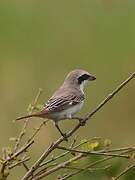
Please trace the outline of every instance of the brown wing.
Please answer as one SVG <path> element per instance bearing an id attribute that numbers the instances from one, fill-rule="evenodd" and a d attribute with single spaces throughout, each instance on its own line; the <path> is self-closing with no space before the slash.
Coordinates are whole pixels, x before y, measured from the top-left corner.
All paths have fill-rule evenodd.
<path id="1" fill-rule="evenodd" d="M 84 100 L 84 95 L 75 96 L 74 94 L 69 94 L 71 95 L 65 96 L 53 97 L 50 99 L 49 100 L 45 106 L 45 109 L 49 112 L 57 112 L 68 108 L 81 102 Z"/>

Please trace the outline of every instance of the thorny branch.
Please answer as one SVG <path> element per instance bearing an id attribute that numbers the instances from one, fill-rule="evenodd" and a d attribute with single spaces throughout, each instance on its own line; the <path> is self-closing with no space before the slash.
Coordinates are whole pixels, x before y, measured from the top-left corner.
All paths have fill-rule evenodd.
<path id="1" fill-rule="evenodd" d="M 81 169 L 77 171 L 75 171 L 71 173 L 70 172 L 67 176 L 66 174 L 65 176 L 60 178 L 59 180 L 65 180 L 78 174 L 82 172 L 87 170 L 88 168 L 92 168 L 92 167 L 100 164 L 106 161 L 113 159 L 115 157 L 106 157 L 104 158 L 91 163 L 86 166 L 85 165 L 85 169 Z M 121 151 L 121 149 L 125 149 L 126 150 L 118 154 L 120 155 L 130 153 L 135 150 L 131 148 L 133 147 L 129 148 L 120 148 L 116 150 Z"/>
<path id="2" fill-rule="evenodd" d="M 37 129 L 24 145 L 21 145 L 22 138 L 23 138 L 26 133 L 26 129 L 28 124 L 28 120 L 27 119 L 24 123 L 22 130 L 21 130 L 19 135 L 18 138 L 15 138 L 16 142 L 14 146 L 13 151 L 10 149 L 11 152 L 9 153 L 8 154 L 5 148 L 3 148 L 3 158 L 1 159 L 1 163 L 0 176 L 0 180 L 7 177 L 10 174 L 5 171 L 5 170 L 9 169 L 9 170 L 19 165 L 24 164 L 22 165 L 26 168 L 27 167 L 25 163 L 26 161 L 30 160 L 30 157 L 26 157 L 26 153 L 25 156 L 21 157 L 19 156 L 21 155 L 26 152 L 26 151 L 34 142 L 34 138 L 37 134 L 41 128 L 43 126 L 41 125 L 40 125 L 39 129 Z M 41 94 L 42 90 L 40 88 L 38 92 L 38 93 L 35 98 L 33 104 L 32 106 L 31 104 L 31 108 L 29 112 L 30 113 L 32 113 L 37 103 L 37 101 L 39 97 Z M 44 121 L 42 124 L 45 124 Z"/>
<path id="3" fill-rule="evenodd" d="M 50 159 L 44 162 L 39 166 L 41 167 L 47 165 L 50 163 L 51 163 L 57 160 L 58 159 L 59 159 L 69 154 L 71 152 L 67 151 L 57 156 L 53 157 Z M 81 142 L 75 146 L 72 147 L 72 149 L 78 148 L 78 147 L 82 146 L 82 145 L 87 143 L 93 140 L 98 140 L 102 138 L 99 137 L 94 137 L 96 138 L 92 138 L 83 142 Z"/>
<path id="4" fill-rule="evenodd" d="M 123 155 L 115 154 L 111 154 L 106 152 L 98 151 L 89 151 L 75 150 L 73 149 L 60 146 L 56 147 L 59 149 L 65 150 L 76 153 L 81 153 L 85 155 L 98 155 L 102 156 L 100 155 L 104 156 L 119 157 L 128 159 L 131 157 L 128 155 Z"/>
<path id="5" fill-rule="evenodd" d="M 19 146 L 24 135 L 25 135 L 26 129 L 28 125 L 29 118 L 27 119 L 26 119 L 23 126 L 21 131 L 20 132 L 20 133 L 16 141 L 15 147 L 14 148 L 14 152 L 16 152 L 19 147 Z M 36 96 L 32 105 L 31 106 L 30 111 L 29 109 L 29 114 L 31 114 L 35 108 L 35 107 L 37 103 L 38 99 L 42 92 L 42 89 L 39 88 L 39 90 Z M 31 137 L 29 141 L 33 140 L 32 139 Z"/>
<path id="6" fill-rule="evenodd" d="M 9 166 L 9 169 L 11 169 L 19 165 L 20 165 L 25 162 L 30 160 L 30 157 L 26 157 L 28 158 L 25 158 Z"/>
<path id="7" fill-rule="evenodd" d="M 11 155 L 12 156 L 7 157 L 7 159 L 6 160 L 2 162 L 1 174 L 4 176 L 4 173 L 5 169 L 8 165 L 9 163 L 10 165 L 10 161 L 11 163 L 14 159 L 15 161 L 17 157 L 21 154 L 25 152 L 26 152 L 26 150 L 35 142 L 33 141 L 30 142 L 21 148 L 16 152 Z M 22 163 L 22 160 L 21 161 Z"/>
<path id="8" fill-rule="evenodd" d="M 34 176 L 34 180 L 37 180 L 42 179 L 42 178 L 47 176 L 59 170 L 60 169 L 67 168 L 71 168 L 73 167 L 69 165 L 73 164 L 71 163 L 74 162 L 80 159 L 84 158 L 88 155 L 90 154 L 88 153 L 83 153 L 79 151 L 73 151 L 75 152 L 79 152 L 79 154 L 78 154 L 74 157 L 70 159 L 68 159 L 68 160 L 58 164 L 56 164 L 56 166 L 46 171 L 45 170 L 48 168 L 44 169 L 46 168 L 43 169 L 44 171 L 40 171 L 31 178 L 29 179 L 31 180 Z M 128 156 L 124 155 L 124 154 L 132 152 L 135 149 L 129 148 L 131 149 L 127 148 L 122 148 L 126 150 L 125 151 L 120 153 L 115 156 L 114 154 L 106 154 L 108 153 L 104 154 L 105 153 L 101 154 L 98 154 L 98 152 L 95 152 L 96 155 L 110 156 L 112 157 L 106 157 L 100 160 L 98 160 L 88 165 L 84 168 L 79 169 L 73 173 L 70 174 L 64 177 L 60 178 L 60 180 L 63 179 L 68 179 L 68 178 L 80 173 L 80 172 L 88 170 L 89 168 L 93 169 L 93 165 L 94 166 L 98 164 L 100 164 L 104 162 L 113 158 L 119 157 L 124 158 L 130 158 L 130 156 Z M 60 148 L 65 150 L 69 150 L 71 149 L 65 148 Z M 118 148 L 120 149 L 117 149 L 119 152 L 121 148 Z M 92 154 L 93 156 L 93 153 Z"/>
<path id="9" fill-rule="evenodd" d="M 33 175 L 38 168 L 39 168 L 41 164 L 48 156 L 53 151 L 65 140 L 63 139 L 65 138 L 61 137 L 60 138 L 51 144 L 44 152 L 40 157 L 32 166 L 22 179 L 23 180 L 27 180 L 31 178 L 29 177 L 33 177 Z M 88 120 L 94 115 L 109 101 L 125 86 L 132 80 L 135 76 L 135 72 L 132 74 L 123 82 L 110 94 L 94 109 L 91 113 L 89 113 L 83 118 L 82 119 L 82 120 L 85 124 L 87 120 Z M 81 123 L 78 123 L 72 130 L 67 133 L 66 137 L 68 138 L 72 136 L 82 125 Z M 48 171 L 50 172 L 52 170 L 47 170 L 44 174 L 44 176 L 42 174 L 42 177 L 45 177 L 47 174 L 48 176 Z M 40 179 L 40 177 L 37 177 L 35 178 Z M 77 155 L 80 156 L 80 155 L 81 154 Z"/>
<path id="10" fill-rule="evenodd" d="M 17 167 L 15 166 L 23 165 L 27 172 L 21 180 L 38 180 L 43 178 L 59 170 L 64 168 L 74 170 L 68 174 L 64 175 L 59 178 L 61 180 L 67 179 L 86 170 L 92 171 L 106 169 L 110 166 L 100 167 L 93 167 L 101 163 L 109 160 L 115 158 L 123 158 L 128 159 L 132 156 L 129 154 L 135 150 L 135 147 L 128 147 L 113 149 L 108 148 L 104 148 L 100 150 L 91 149 L 87 150 L 77 149 L 86 143 L 89 143 L 93 140 L 91 139 L 84 142 L 80 142 L 77 146 L 76 144 L 75 146 L 76 140 L 75 138 L 73 142 L 69 147 L 69 148 L 61 146 L 61 143 L 65 140 L 62 136 L 57 141 L 51 143 L 49 147 L 48 147 L 34 164 L 30 168 L 24 163 L 31 159 L 31 157 L 27 156 L 26 151 L 34 142 L 35 137 L 43 126 L 45 125 L 48 120 L 46 120 L 39 125 L 39 126 L 22 146 L 22 140 L 25 134 L 26 134 L 26 130 L 28 125 L 28 118 L 24 123 L 23 127 L 16 141 L 15 145 L 11 154 L 8 154 L 4 148 L 3 153 L 3 159 L 1 163 L 0 176 L 0 180 L 6 179 L 9 174 L 5 171 Z M 126 86 L 129 81 L 135 77 L 135 72 L 134 72 L 110 94 L 91 112 L 87 114 L 82 118 L 75 117 L 72 119 L 77 119 L 81 120 L 75 127 L 66 134 L 66 138 L 72 137 L 73 134 L 84 124 L 94 115 L 109 101 L 125 86 Z M 71 163 L 84 158 L 93 155 L 105 157 L 92 163 L 91 163 L 84 167 L 83 168 L 79 167 L 75 167 L 71 166 Z M 41 94 L 42 90 L 40 88 L 36 97 L 29 110 L 29 115 L 36 107 L 38 98 Z M 130 170 L 135 167 L 134 163 L 129 166 L 122 171 L 119 175 L 114 178 L 115 180 L 127 173 Z M 56 149 L 60 149 L 66 151 L 62 153 L 49 159 L 45 159 Z M 67 156 L 68 154 L 73 156 L 62 162 L 56 161 L 61 158 Z M 96 141 L 102 138 L 95 138 Z"/>

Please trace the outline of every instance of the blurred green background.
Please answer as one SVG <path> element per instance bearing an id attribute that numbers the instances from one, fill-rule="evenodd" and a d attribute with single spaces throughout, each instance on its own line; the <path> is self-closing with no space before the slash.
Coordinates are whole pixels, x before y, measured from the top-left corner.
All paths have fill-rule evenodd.
<path id="1" fill-rule="evenodd" d="M 32 102 L 40 87 L 44 90 L 42 95 L 39 100 L 40 104 L 44 103 L 51 95 L 55 89 L 60 86 L 68 72 L 74 69 L 79 68 L 85 69 L 96 76 L 97 80 L 89 84 L 86 89 L 87 99 L 85 105 L 80 114 L 83 115 L 91 110 L 109 93 L 135 70 L 135 1 L 131 0 L 76 0 L 70 0 L 66 1 L 60 0 L 48 0 L 44 1 L 30 0 L 25 0 L 21 1 L 15 0 L 1 0 L 0 3 L 0 112 L 1 116 L 0 137 L 0 148 L 10 145 L 9 138 L 16 136 L 19 132 L 23 123 L 13 123 L 13 120 L 18 116 L 26 114 L 27 105 Z M 135 128 L 135 82 L 134 80 L 126 86 L 120 93 L 89 121 L 85 127 L 80 129 L 77 133 L 80 139 L 98 136 L 111 139 L 114 147 L 127 146 L 134 146 Z M 36 159 L 50 142 L 59 137 L 59 134 L 50 121 L 45 128 L 40 133 L 33 148 L 31 148 L 31 154 Z M 22 167 L 12 173 L 9 179 L 17 180 L 25 173 Z M 60 124 L 63 131 L 68 131 L 77 122 L 65 121 Z M 40 124 L 41 120 L 33 119 L 29 126 L 29 133 Z M 93 176 L 91 180 L 101 179 Z M 80 179 L 77 175 L 73 180 Z M 49 180 L 54 179 L 50 175 Z M 88 174 L 85 179 L 89 179 Z M 106 176 L 103 180 L 108 179 Z M 85 176 L 80 176 L 81 179 Z"/>

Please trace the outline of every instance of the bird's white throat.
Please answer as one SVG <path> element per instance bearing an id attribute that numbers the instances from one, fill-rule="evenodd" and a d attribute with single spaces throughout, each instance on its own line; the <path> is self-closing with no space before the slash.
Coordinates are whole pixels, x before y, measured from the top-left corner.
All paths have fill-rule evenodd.
<path id="1" fill-rule="evenodd" d="M 88 81 L 89 80 L 84 80 L 80 85 L 80 89 L 84 95 L 84 89 L 85 85 Z"/>

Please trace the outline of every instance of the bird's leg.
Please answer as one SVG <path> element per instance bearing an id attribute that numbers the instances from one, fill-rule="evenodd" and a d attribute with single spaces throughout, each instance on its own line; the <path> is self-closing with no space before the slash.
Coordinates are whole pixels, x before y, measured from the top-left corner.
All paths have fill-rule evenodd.
<path id="1" fill-rule="evenodd" d="M 58 122 L 55 122 L 55 126 L 62 136 L 63 136 L 64 140 L 68 141 L 66 134 L 67 133 L 63 133 L 60 129 L 58 125 Z"/>
<path id="2" fill-rule="evenodd" d="M 80 125 L 83 126 L 87 123 L 86 122 L 83 118 L 73 116 L 71 119 L 74 119 L 79 120 Z"/>

